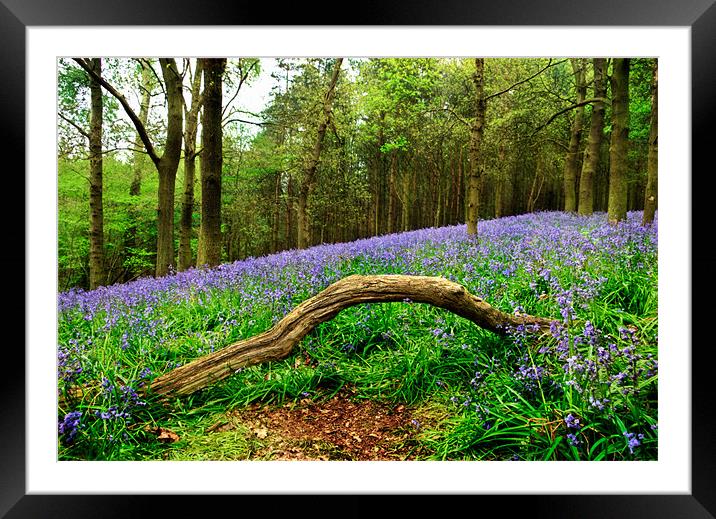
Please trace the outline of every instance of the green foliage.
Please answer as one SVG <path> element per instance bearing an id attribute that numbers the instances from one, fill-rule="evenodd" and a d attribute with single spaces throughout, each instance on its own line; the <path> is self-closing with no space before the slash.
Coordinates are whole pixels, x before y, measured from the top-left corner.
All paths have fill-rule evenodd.
<path id="1" fill-rule="evenodd" d="M 409 146 L 408 140 L 403 136 L 399 136 L 393 141 L 384 143 L 380 148 L 381 153 L 389 153 L 393 151 L 402 150 L 407 150 Z"/>
<path id="2" fill-rule="evenodd" d="M 103 161 L 104 177 L 104 226 L 108 273 L 107 284 L 152 274 L 156 240 L 156 207 L 157 177 L 151 169 L 145 170 L 141 195 L 133 196 L 128 195 L 133 174 L 131 165 L 120 161 L 111 156 L 105 156 Z M 65 290 L 74 286 L 88 287 L 89 243 L 89 192 L 88 187 L 89 161 L 59 160 L 58 176 L 58 280 L 60 289 Z"/>

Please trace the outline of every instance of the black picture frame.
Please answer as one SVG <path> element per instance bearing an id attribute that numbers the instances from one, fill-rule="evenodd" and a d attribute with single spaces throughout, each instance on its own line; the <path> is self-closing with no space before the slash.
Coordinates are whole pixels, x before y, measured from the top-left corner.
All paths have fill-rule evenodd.
<path id="1" fill-rule="evenodd" d="M 471 495 L 434 498 L 430 504 L 455 513 L 485 513 L 493 506 L 505 516 L 605 518 L 712 518 L 716 517 L 716 433 L 711 361 L 713 340 L 707 328 L 715 306 L 711 297 L 716 254 L 709 245 L 713 234 L 707 212 L 712 203 L 713 164 L 707 150 L 713 146 L 716 89 L 716 0 L 603 0 L 599 2 L 553 0 L 485 2 L 450 0 L 363 1 L 342 16 L 326 7 L 299 2 L 279 7 L 270 3 L 223 3 L 212 0 L 193 2 L 186 0 L 126 0 L 116 3 L 87 0 L 0 0 L 0 108 L 3 144 L 7 154 L 20 159 L 12 171 L 24 171 L 25 126 L 25 28 L 31 26 L 96 25 L 282 25 L 395 25 L 680 26 L 691 27 L 692 117 L 692 273 L 692 301 L 681 302 L 692 307 L 692 333 L 686 325 L 683 347 L 691 346 L 692 390 L 692 490 L 690 495 Z M 168 516 L 207 504 L 218 514 L 228 505 L 234 513 L 252 513 L 256 506 L 269 510 L 270 515 L 305 513 L 315 516 L 339 515 L 368 516 L 385 509 L 375 496 L 360 495 L 312 497 L 298 494 L 282 499 L 267 496 L 25 495 L 25 357 L 15 341 L 6 341 L 7 350 L 15 348 L 16 361 L 8 360 L 0 378 L 0 516 L 10 518 Z M 16 224 L 4 226 L 5 240 L 13 245 L 14 254 L 5 254 L 6 272 L 32 274 L 25 269 L 25 228 Z M 401 517 L 427 512 L 424 494 L 400 500 Z M 18 183 L 12 188 L 17 200 L 26 200 L 24 176 L 16 174 L 6 181 Z M 32 312 L 24 305 L 14 304 L 11 312 Z M 12 328 L 20 320 L 5 315 Z M 24 206 L 11 214 L 24 214 Z"/>

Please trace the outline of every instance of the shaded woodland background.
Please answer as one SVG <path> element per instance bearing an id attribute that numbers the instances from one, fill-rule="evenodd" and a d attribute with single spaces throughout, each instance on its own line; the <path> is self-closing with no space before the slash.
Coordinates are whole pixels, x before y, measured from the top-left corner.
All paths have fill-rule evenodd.
<path id="1" fill-rule="evenodd" d="M 656 204 L 657 110 L 657 62 L 650 58 L 501 58 L 173 59 L 66 58 L 58 61 L 58 289 L 90 288 L 291 249 L 416 229 L 467 223 L 467 233 L 475 234 L 477 220 L 537 211 L 606 212 L 611 223 L 625 219 L 626 211 L 644 209 L 644 223 L 652 221 Z M 242 94 L 271 69 L 273 88 L 269 103 L 259 112 L 242 109 Z"/>

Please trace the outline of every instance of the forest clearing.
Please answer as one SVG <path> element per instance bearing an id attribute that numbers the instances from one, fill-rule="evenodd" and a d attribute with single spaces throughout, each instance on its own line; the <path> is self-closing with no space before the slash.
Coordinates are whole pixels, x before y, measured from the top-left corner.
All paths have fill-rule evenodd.
<path id="1" fill-rule="evenodd" d="M 58 61 L 58 460 L 657 460 L 658 437 L 657 61 L 649 58 L 510 58 L 162 59 L 70 58 Z M 240 103 L 263 78 L 268 86 L 261 110 Z"/>

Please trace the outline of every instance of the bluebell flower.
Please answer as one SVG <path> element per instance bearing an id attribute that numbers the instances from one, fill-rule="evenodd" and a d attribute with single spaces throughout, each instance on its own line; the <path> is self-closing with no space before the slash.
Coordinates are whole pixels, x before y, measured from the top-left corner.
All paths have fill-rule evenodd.
<path id="1" fill-rule="evenodd" d="M 576 436 L 575 434 L 571 433 L 570 433 L 566 435 L 566 436 L 570 445 L 574 446 L 578 446 L 581 442 Z"/>
<path id="2" fill-rule="evenodd" d="M 581 427 L 580 420 L 572 415 L 570 412 L 565 418 L 564 420 L 568 428 L 573 428 L 578 429 Z"/>
<path id="3" fill-rule="evenodd" d="M 625 431 L 623 434 L 627 440 L 627 445 L 629 449 L 631 454 L 633 454 L 635 448 L 641 445 L 641 440 L 643 440 L 643 434 L 637 434 L 630 432 Z"/>
<path id="4" fill-rule="evenodd" d="M 73 411 L 66 414 L 62 421 L 58 423 L 58 431 L 60 435 L 64 435 L 64 440 L 66 444 L 72 444 L 81 425 L 82 411 Z"/>

